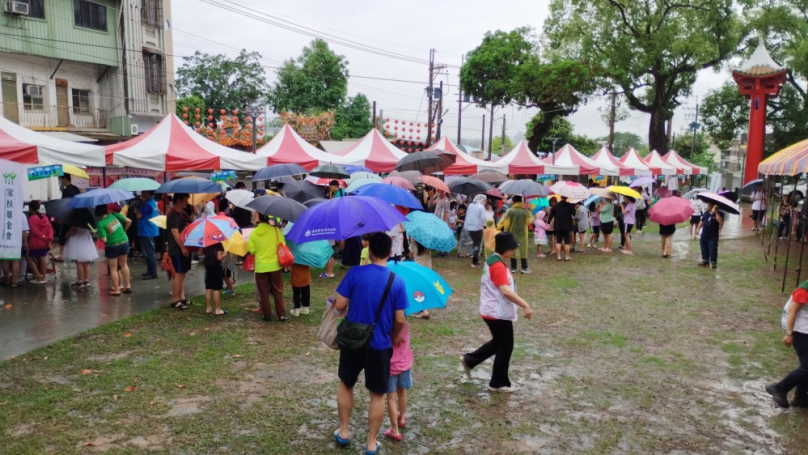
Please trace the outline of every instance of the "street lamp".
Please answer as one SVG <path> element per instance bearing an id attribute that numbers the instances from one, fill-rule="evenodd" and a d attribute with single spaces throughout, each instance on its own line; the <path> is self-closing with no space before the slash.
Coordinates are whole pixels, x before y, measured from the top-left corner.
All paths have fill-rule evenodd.
<path id="1" fill-rule="evenodd" d="M 556 142 L 562 138 L 556 137 L 551 137 L 547 139 L 551 141 L 552 141 L 553 144 L 552 163 L 555 164 L 555 158 L 556 146 Z"/>
<path id="2" fill-rule="evenodd" d="M 252 125 L 251 131 L 252 147 L 252 153 L 256 153 L 256 143 L 257 125 L 258 117 L 265 115 L 265 106 L 249 106 L 243 110 L 250 117 Z"/>

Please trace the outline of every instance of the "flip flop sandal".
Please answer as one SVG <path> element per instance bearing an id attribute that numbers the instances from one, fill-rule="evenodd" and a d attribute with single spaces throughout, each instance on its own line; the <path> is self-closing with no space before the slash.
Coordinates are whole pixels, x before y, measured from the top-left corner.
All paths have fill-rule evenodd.
<path id="1" fill-rule="evenodd" d="M 111 291 L 110 292 L 109 290 L 108 295 L 113 296 L 121 296 L 122 294 L 120 292 L 114 293 Z"/>
<path id="2" fill-rule="evenodd" d="M 214 311 L 205 311 L 205 314 L 208 315 L 214 314 Z"/>
<path id="3" fill-rule="evenodd" d="M 406 427 L 407 419 L 406 414 L 402 416 L 399 412 L 398 417 L 398 421 L 399 419 L 398 426 L 400 428 L 404 428 Z"/>
<path id="4" fill-rule="evenodd" d="M 365 455 L 376 455 L 380 449 L 381 448 L 381 444 L 378 442 L 376 442 L 376 450 L 373 451 L 365 450 Z"/>
<path id="5" fill-rule="evenodd" d="M 399 432 L 398 434 L 394 434 L 391 429 L 389 429 L 384 432 L 384 436 L 399 442 L 403 439 L 403 435 Z"/>
<path id="6" fill-rule="evenodd" d="M 190 302 L 186 301 L 180 301 L 181 305 L 175 308 L 179 308 L 180 310 L 184 310 L 188 309 Z"/>
<path id="7" fill-rule="evenodd" d="M 213 312 L 214 316 L 218 317 L 223 316 L 228 314 L 228 311 L 226 310 L 221 310 L 224 311 L 220 314 L 216 314 L 215 311 Z"/>
<path id="8" fill-rule="evenodd" d="M 122 290 L 122 292 L 125 294 L 132 294 L 132 291 L 130 287 L 127 287 Z"/>
<path id="9" fill-rule="evenodd" d="M 347 447 L 350 443 L 350 438 L 346 438 L 344 439 L 340 437 L 340 431 L 338 428 L 334 433 L 335 442 L 339 445 L 343 447 Z"/>

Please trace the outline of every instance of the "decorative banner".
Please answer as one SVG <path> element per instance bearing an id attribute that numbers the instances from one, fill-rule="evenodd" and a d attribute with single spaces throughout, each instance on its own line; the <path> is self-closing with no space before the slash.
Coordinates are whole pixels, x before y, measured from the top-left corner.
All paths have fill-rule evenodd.
<path id="1" fill-rule="evenodd" d="M 1 224 L 0 229 L 0 259 L 20 259 L 22 251 L 22 232 L 24 216 L 23 207 L 23 176 L 26 172 L 24 166 L 18 163 L 0 159 L 0 173 L 2 177 L 0 188 L 3 204 L 0 219 Z"/>
<path id="2" fill-rule="evenodd" d="M 48 178 L 55 176 L 64 176 L 62 165 L 49 165 L 51 166 L 46 166 L 29 168 L 27 173 L 28 175 L 28 180 L 31 181 L 43 179 Z"/>
<path id="3" fill-rule="evenodd" d="M 215 182 L 230 180 L 235 180 L 237 177 L 235 171 L 229 170 L 231 171 L 218 171 L 211 174 L 211 180 Z"/>

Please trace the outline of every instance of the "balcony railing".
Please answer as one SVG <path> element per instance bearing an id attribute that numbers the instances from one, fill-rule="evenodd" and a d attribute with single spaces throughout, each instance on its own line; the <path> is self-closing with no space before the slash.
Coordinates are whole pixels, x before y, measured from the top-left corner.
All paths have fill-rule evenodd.
<path id="1" fill-rule="evenodd" d="M 108 129 L 108 110 L 88 108 L 72 108 L 64 106 L 52 106 L 11 103 L 1 103 L 0 108 L 0 114 L 7 119 L 26 127 L 60 127 L 82 129 Z"/>

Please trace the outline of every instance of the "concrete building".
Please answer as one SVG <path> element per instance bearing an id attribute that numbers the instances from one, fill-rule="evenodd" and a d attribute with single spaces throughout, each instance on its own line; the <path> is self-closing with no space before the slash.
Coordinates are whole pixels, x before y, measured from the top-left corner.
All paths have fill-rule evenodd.
<path id="1" fill-rule="evenodd" d="M 1 0 L 3 8 L 0 18 L 0 111 L 4 117 L 31 129 L 46 132 L 67 132 L 102 141 L 120 140 L 146 131 L 174 109 L 175 90 L 173 77 L 171 13 L 169 0 Z"/>

